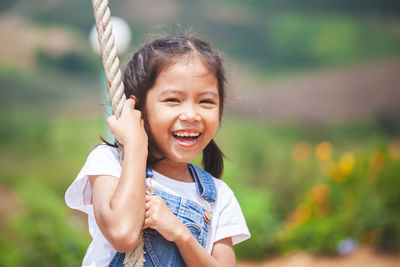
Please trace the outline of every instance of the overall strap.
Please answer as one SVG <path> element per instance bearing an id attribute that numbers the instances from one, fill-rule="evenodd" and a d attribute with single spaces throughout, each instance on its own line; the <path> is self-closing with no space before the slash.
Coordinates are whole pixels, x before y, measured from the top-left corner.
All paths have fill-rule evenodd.
<path id="1" fill-rule="evenodd" d="M 147 167 L 146 165 L 146 178 L 152 178 L 153 176 L 153 172 L 152 168 L 148 165 Z"/>
<path id="2" fill-rule="evenodd" d="M 206 171 L 195 165 L 190 163 L 188 163 L 188 167 L 194 179 L 196 184 L 197 190 L 200 196 L 210 203 L 215 202 L 217 197 L 217 191 L 215 183 L 212 176 Z"/>
<path id="3" fill-rule="evenodd" d="M 207 201 L 212 203 L 216 201 L 217 195 L 217 191 L 215 183 L 212 176 L 206 171 L 195 165 L 190 163 L 188 163 L 188 167 L 195 181 L 196 187 L 199 194 L 199 195 Z M 151 167 L 147 165 L 146 170 L 146 178 L 152 178 L 153 176 L 153 171 Z"/>

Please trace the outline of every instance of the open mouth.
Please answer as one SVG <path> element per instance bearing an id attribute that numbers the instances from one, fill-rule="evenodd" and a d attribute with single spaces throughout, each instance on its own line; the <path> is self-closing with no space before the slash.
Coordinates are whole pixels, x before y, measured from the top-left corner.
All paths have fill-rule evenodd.
<path id="1" fill-rule="evenodd" d="M 194 131 L 176 131 L 171 133 L 174 139 L 178 141 L 178 143 L 179 143 L 185 146 L 190 146 L 195 144 L 199 138 L 201 134 L 200 132 Z"/>

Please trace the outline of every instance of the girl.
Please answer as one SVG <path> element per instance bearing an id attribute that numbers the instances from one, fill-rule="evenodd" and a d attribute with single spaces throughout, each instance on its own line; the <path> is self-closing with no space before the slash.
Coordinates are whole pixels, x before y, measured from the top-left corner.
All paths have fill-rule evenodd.
<path id="1" fill-rule="evenodd" d="M 127 251 L 135 247 L 143 229 L 144 233 L 145 266 L 235 266 L 234 245 L 250 237 L 241 209 L 232 191 L 220 178 L 223 168 L 223 155 L 213 139 L 223 112 L 225 80 L 221 58 L 210 45 L 194 37 L 178 36 L 167 36 L 147 44 L 134 54 L 124 73 L 125 94 L 129 99 L 125 103 L 121 116 L 118 120 L 112 115 L 106 121 L 117 141 L 124 145 L 124 159 L 120 163 L 116 145 L 101 144 L 91 152 L 84 166 L 66 193 L 66 201 L 69 207 L 88 213 L 90 233 L 93 239 L 83 260 L 83 266 L 123 266 Z M 202 152 L 204 170 L 190 163 Z"/>

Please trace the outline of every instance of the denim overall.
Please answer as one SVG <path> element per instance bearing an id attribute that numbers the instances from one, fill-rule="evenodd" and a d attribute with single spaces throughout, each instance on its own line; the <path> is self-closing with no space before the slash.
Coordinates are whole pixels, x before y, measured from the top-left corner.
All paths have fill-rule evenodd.
<path id="1" fill-rule="evenodd" d="M 166 193 L 162 191 L 154 189 L 154 193 L 162 198 L 171 211 L 181 220 L 190 231 L 201 246 L 205 247 L 207 239 L 209 221 L 208 224 L 204 217 L 204 210 L 202 206 L 195 202 L 190 200 Z M 144 242 L 145 260 L 144 266 L 146 267 L 177 266 L 175 267 L 185 266 L 184 262 L 177 247 L 174 242 L 167 241 L 161 234 L 150 228 L 148 228 L 143 231 Z M 211 210 L 211 203 L 215 202 L 217 195 L 216 187 L 212 177 L 209 173 L 194 165 L 189 163 L 188 167 L 195 181 L 196 187 L 199 194 L 205 201 L 208 205 L 207 209 Z M 125 253 L 117 252 L 108 267 L 119 267 L 124 266 Z M 153 173 L 151 168 L 146 168 L 146 178 L 151 178 Z"/>

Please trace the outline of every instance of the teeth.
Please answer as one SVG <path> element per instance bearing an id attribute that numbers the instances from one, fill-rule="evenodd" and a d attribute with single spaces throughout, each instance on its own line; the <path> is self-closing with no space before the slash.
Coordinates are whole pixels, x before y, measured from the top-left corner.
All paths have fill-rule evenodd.
<path id="1" fill-rule="evenodd" d="M 174 135 L 181 137 L 196 137 L 200 135 L 200 133 L 190 132 L 191 133 L 187 132 L 173 132 Z"/>

